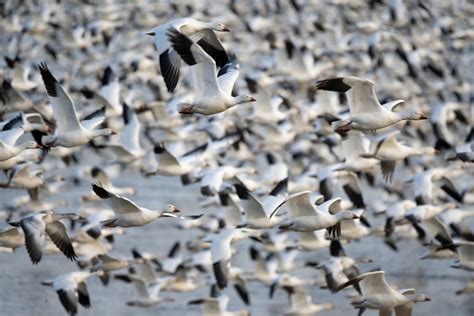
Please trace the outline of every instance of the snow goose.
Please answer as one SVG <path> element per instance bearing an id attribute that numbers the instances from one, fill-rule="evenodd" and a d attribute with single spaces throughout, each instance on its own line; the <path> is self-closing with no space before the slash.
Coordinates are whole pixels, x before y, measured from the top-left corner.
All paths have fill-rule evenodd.
<path id="1" fill-rule="evenodd" d="M 233 238 L 237 231 L 236 229 L 224 229 L 217 235 L 212 237 L 211 248 L 212 263 L 215 279 L 219 288 L 224 288 L 228 285 L 230 266 L 230 260 L 232 255 L 231 244 Z"/>
<path id="2" fill-rule="evenodd" d="M 410 147 L 398 141 L 396 137 L 399 133 L 399 131 L 394 131 L 382 137 L 375 146 L 375 149 L 372 153 L 361 155 L 365 158 L 375 158 L 381 161 L 381 167 L 382 173 L 386 181 L 392 181 L 395 168 L 397 161 L 402 160 L 408 157 L 416 155 L 432 155 L 438 152 L 432 147 Z"/>
<path id="3" fill-rule="evenodd" d="M 19 123 L 16 117 L 5 124 L 0 132 L 0 161 L 4 161 L 10 159 L 14 157 L 25 150 L 30 149 L 39 148 L 40 146 L 34 141 L 27 141 L 17 145 L 14 145 L 17 141 L 24 133 L 22 126 L 21 117 Z"/>
<path id="4" fill-rule="evenodd" d="M 326 286 L 334 293 L 340 285 L 359 274 L 359 270 L 356 263 L 371 263 L 373 260 L 367 257 L 355 258 L 348 257 L 339 240 L 332 240 L 329 247 L 331 258 L 320 263 L 315 266 L 317 269 L 321 269 L 325 272 Z M 313 263 L 309 263 L 310 267 L 314 265 Z M 361 290 L 356 287 L 359 292 Z"/>
<path id="5" fill-rule="evenodd" d="M 48 94 L 49 99 L 53 108 L 53 113 L 56 125 L 55 134 L 52 136 L 42 136 L 42 144 L 48 147 L 55 146 L 70 147 L 74 147 L 86 144 L 93 139 L 100 136 L 109 136 L 115 133 L 110 129 L 95 129 L 95 127 L 102 123 L 104 118 L 102 111 L 98 111 L 87 117 L 80 123 L 74 105 L 70 97 L 49 70 L 45 63 L 39 65 L 41 75 Z"/>
<path id="6" fill-rule="evenodd" d="M 7 57 L 4 58 L 9 68 L 13 68 L 14 74 L 11 83 L 14 88 L 20 91 L 28 91 L 34 89 L 38 86 L 38 83 L 33 81 L 29 80 L 28 76 L 30 72 L 30 69 L 22 65 L 22 64 L 20 59 L 18 55 L 15 59 L 11 59 Z"/>
<path id="7" fill-rule="evenodd" d="M 240 174 L 256 174 L 256 169 L 249 167 L 241 167 L 239 168 L 231 166 L 221 166 L 216 168 L 208 168 L 203 172 L 203 176 L 201 180 L 201 194 L 207 196 L 212 196 L 220 192 L 223 185 L 224 180 L 230 179 Z"/>
<path id="8" fill-rule="evenodd" d="M 243 203 L 243 207 L 246 214 L 246 218 L 243 224 L 238 227 L 261 228 L 270 228 L 277 224 L 281 221 L 281 218 L 276 216 L 272 216 L 275 212 L 283 206 L 287 201 L 284 197 L 281 197 L 276 203 L 272 203 L 271 208 L 267 211 L 264 204 L 259 201 L 249 192 L 248 188 L 241 183 L 234 184 L 238 196 Z M 267 214 L 271 214 L 270 216 Z"/>
<path id="9" fill-rule="evenodd" d="M 121 277 L 120 279 L 126 282 L 132 282 L 134 286 L 135 292 L 135 298 L 134 298 L 126 303 L 128 306 L 145 307 L 149 307 L 158 304 L 163 301 L 174 301 L 174 298 L 164 298 L 160 297 L 160 293 L 163 288 L 171 278 L 170 276 L 161 277 L 150 283 L 146 280 L 138 275 L 133 274 L 129 274 L 125 277 Z"/>
<path id="10" fill-rule="evenodd" d="M 154 36 L 154 42 L 159 54 L 161 72 L 167 88 L 169 92 L 173 92 L 178 82 L 180 75 L 180 68 L 181 60 L 168 37 L 168 31 L 173 30 L 192 38 L 199 47 L 214 59 L 217 66 L 222 67 L 229 61 L 225 50 L 222 44 L 217 37 L 214 31 L 223 32 L 231 31 L 222 23 L 214 23 L 198 21 L 192 18 L 180 18 L 161 25 L 150 30 L 146 35 Z"/>
<path id="11" fill-rule="evenodd" d="M 32 109 L 33 105 L 31 100 L 22 92 L 15 89 L 12 85 L 10 81 L 4 79 L 2 85 L 0 89 L 0 101 L 8 106 L 8 110 L 14 110 L 27 111 Z"/>
<path id="12" fill-rule="evenodd" d="M 343 155 L 345 159 L 338 169 L 356 172 L 365 172 L 371 170 L 380 162 L 376 159 L 370 158 L 365 158 L 360 155 L 368 154 L 370 147 L 370 140 L 366 138 L 362 132 L 358 131 L 349 131 L 346 138 L 342 140 L 341 144 Z"/>
<path id="13" fill-rule="evenodd" d="M 434 187 L 433 182 L 438 181 L 442 182 L 441 189 L 458 202 L 462 204 L 463 195 L 459 193 L 449 176 L 450 174 L 455 175 L 457 171 L 444 168 L 432 168 L 420 173 L 419 173 L 412 179 L 413 183 L 414 196 L 415 200 L 418 205 L 427 204 L 431 204 L 433 201 L 433 191 Z"/>
<path id="14" fill-rule="evenodd" d="M 230 260 L 232 256 L 232 250 L 231 243 L 236 242 L 250 236 L 255 233 L 246 229 L 224 228 L 218 234 L 208 237 L 205 241 L 211 241 L 211 254 L 214 277 L 219 288 L 223 288 L 227 287 L 229 280 L 232 276 L 231 272 L 232 272 L 231 264 Z M 261 233 L 256 232 L 256 236 Z"/>
<path id="15" fill-rule="evenodd" d="M 283 313 L 286 315 L 312 315 L 321 311 L 334 309 L 334 305 L 329 303 L 319 304 L 313 304 L 311 297 L 303 287 L 293 287 L 287 286 L 283 288 L 287 291 L 290 298 L 290 304 L 291 308 Z"/>
<path id="16" fill-rule="evenodd" d="M 349 118 L 338 123 L 336 130 L 342 132 L 354 129 L 364 131 L 372 131 L 389 126 L 404 120 L 420 120 L 427 119 L 427 116 L 414 112 L 393 112 L 392 109 L 405 101 L 399 100 L 390 102 L 383 105 L 380 104 L 375 93 L 374 84 L 372 81 L 351 76 L 346 77 L 327 79 L 316 82 L 316 89 L 326 90 L 340 92 L 348 92 L 349 105 L 350 109 L 350 114 Z"/>
<path id="17" fill-rule="evenodd" d="M 150 164 L 145 170 L 145 175 L 148 176 L 154 175 L 156 174 L 166 176 L 179 176 L 183 177 L 190 173 L 197 171 L 200 167 L 201 161 L 194 156 L 181 157 L 177 157 L 172 153 L 163 145 L 159 144 L 154 147 L 152 154 L 156 157 L 155 164 Z"/>
<path id="18" fill-rule="evenodd" d="M 375 271 L 362 274 L 339 286 L 338 290 L 342 289 L 350 285 L 358 283 L 362 293 L 362 297 L 353 301 L 352 304 L 355 307 L 360 309 L 359 316 L 366 309 L 375 309 L 383 312 L 411 302 L 419 302 L 430 301 L 431 299 L 422 294 L 415 294 L 414 290 L 407 290 L 397 291 L 385 281 L 385 271 Z"/>
<path id="19" fill-rule="evenodd" d="M 99 106 L 106 105 L 105 113 L 108 118 L 115 117 L 122 115 L 122 107 L 120 104 L 120 85 L 117 77 L 111 67 L 112 66 L 107 66 L 105 69 L 101 79 L 101 86 L 98 92 L 91 91 L 87 88 L 80 89 L 80 91 L 86 98 L 91 100 L 94 103 Z"/>
<path id="20" fill-rule="evenodd" d="M 78 303 L 86 308 L 90 308 L 91 306 L 89 294 L 85 280 L 92 276 L 96 275 L 100 276 L 103 272 L 99 271 L 95 272 L 81 271 L 76 271 L 60 275 L 52 280 L 42 282 L 43 285 L 52 286 L 57 293 L 61 303 L 67 312 L 71 315 L 77 315 Z"/>
<path id="21" fill-rule="evenodd" d="M 187 64 L 191 66 L 196 65 L 193 70 L 196 73 L 198 86 L 198 95 L 192 104 L 181 103 L 179 106 L 179 112 L 183 114 L 188 114 L 197 113 L 205 115 L 211 115 L 220 113 L 238 104 L 255 101 L 254 97 L 243 95 L 233 97 L 228 91 L 224 91 L 219 83 L 217 78 L 216 65 L 213 59 L 198 45 L 191 40 L 186 36 L 171 28 L 168 33 L 169 39 L 175 49 Z M 229 77 L 225 79 L 235 81 L 235 77 Z"/>
<path id="22" fill-rule="evenodd" d="M 250 119 L 252 121 L 262 123 L 275 123 L 284 119 L 287 118 L 288 113 L 281 112 L 279 108 L 283 101 L 282 97 L 276 96 L 272 97 L 269 91 L 258 83 L 258 82 L 248 77 L 245 78 L 248 88 L 251 92 L 256 94 L 256 102 L 253 108 L 253 113 Z"/>
<path id="23" fill-rule="evenodd" d="M 180 212 L 174 205 L 167 205 L 165 209 L 158 211 L 153 210 L 138 206 L 134 202 L 127 198 L 113 193 L 105 189 L 99 184 L 93 184 L 92 189 L 101 199 L 105 199 L 108 205 L 111 207 L 115 214 L 114 219 L 107 220 L 100 222 L 107 227 L 132 227 L 145 225 L 163 217 L 185 218 L 177 214 Z"/>
<path id="24" fill-rule="evenodd" d="M 359 218 L 355 213 L 348 211 L 342 211 L 335 213 L 331 213 L 332 208 L 329 206 L 327 212 L 320 209 L 311 203 L 310 195 L 311 191 L 303 191 L 290 196 L 288 204 L 292 214 L 292 216 L 287 223 L 280 226 L 279 228 L 295 231 L 304 232 L 313 231 L 323 229 L 330 228 L 329 234 L 338 239 L 340 235 L 340 222 L 343 220 L 351 220 Z M 276 209 L 270 216 L 271 219 L 277 213 L 279 209 Z"/>
<path id="25" fill-rule="evenodd" d="M 246 310 L 236 311 L 232 312 L 227 310 L 229 299 L 225 294 L 221 293 L 214 284 L 211 288 L 211 296 L 207 298 L 198 299 L 194 300 L 188 302 L 188 305 L 203 305 L 203 316 L 247 316 L 251 314 Z"/>
<path id="26" fill-rule="evenodd" d="M 60 221 L 61 219 L 68 218 L 74 220 L 80 219 L 79 215 L 72 213 L 59 214 L 48 210 L 33 213 L 24 217 L 18 221 L 8 223 L 11 225 L 17 227 L 21 226 L 25 236 L 25 243 L 28 253 L 33 264 L 37 264 L 41 261 L 46 234 L 50 237 L 53 242 L 69 260 L 76 260 L 77 257 L 71 242 L 67 234 L 65 226 Z"/>
<path id="27" fill-rule="evenodd" d="M 123 107 L 122 114 L 124 125 L 121 136 L 121 140 L 120 144 L 106 144 L 107 148 L 111 150 L 116 157 L 116 161 L 122 163 L 131 163 L 145 156 L 146 152 L 140 144 L 140 132 L 141 126 L 140 122 L 137 117 L 136 113 L 131 109 L 132 108 L 125 103 L 124 102 Z"/>

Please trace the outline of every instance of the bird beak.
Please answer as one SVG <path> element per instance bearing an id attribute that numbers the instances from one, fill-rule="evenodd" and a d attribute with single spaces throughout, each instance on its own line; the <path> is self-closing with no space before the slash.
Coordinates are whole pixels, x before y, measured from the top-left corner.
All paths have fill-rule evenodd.
<path id="1" fill-rule="evenodd" d="M 112 131 L 111 135 L 116 135 L 118 133 L 116 131 Z"/>
<path id="2" fill-rule="evenodd" d="M 355 214 L 354 213 L 352 218 L 355 219 L 359 219 L 359 216 Z"/>
<path id="3" fill-rule="evenodd" d="M 423 120 L 428 119 L 428 116 L 424 114 L 421 114 L 420 116 L 420 120 Z"/>
<path id="4" fill-rule="evenodd" d="M 155 35 L 155 32 L 150 32 L 146 33 L 146 35 L 153 36 Z"/>
<path id="5" fill-rule="evenodd" d="M 232 31 L 228 28 L 226 27 L 222 29 L 222 32 L 230 32 Z"/>
<path id="6" fill-rule="evenodd" d="M 427 297 L 425 297 L 425 301 L 431 301 L 431 298 Z"/>
<path id="7" fill-rule="evenodd" d="M 175 207 L 172 211 L 174 213 L 180 213 L 181 211 L 179 209 Z"/>
<path id="8" fill-rule="evenodd" d="M 257 100 L 253 97 L 250 97 L 249 101 L 250 100 L 249 102 L 252 102 Z"/>

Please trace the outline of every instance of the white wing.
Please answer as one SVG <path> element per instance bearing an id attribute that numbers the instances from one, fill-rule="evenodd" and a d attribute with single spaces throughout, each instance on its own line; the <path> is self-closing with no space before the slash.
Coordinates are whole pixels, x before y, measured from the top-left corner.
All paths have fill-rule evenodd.
<path id="1" fill-rule="evenodd" d="M 73 101 L 72 100 L 49 70 L 45 64 L 41 64 L 39 65 L 41 75 L 48 94 L 49 99 L 53 109 L 53 114 L 57 128 L 57 133 L 60 134 L 71 131 L 75 131 L 82 130 L 82 127 L 78 119 Z"/>

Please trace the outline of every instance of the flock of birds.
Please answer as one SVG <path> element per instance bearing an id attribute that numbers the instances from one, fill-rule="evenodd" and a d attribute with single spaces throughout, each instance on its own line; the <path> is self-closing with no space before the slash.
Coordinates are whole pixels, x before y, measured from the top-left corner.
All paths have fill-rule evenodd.
<path id="1" fill-rule="evenodd" d="M 110 283 L 133 283 L 136 296 L 126 304 L 145 308 L 174 299 L 161 294 L 170 291 L 183 292 L 209 286 L 210 296 L 188 302 L 202 305 L 203 315 L 247 315 L 249 310 L 227 311 L 229 285 L 233 286 L 245 304 L 252 304 L 247 284 L 254 281 L 268 286 L 270 300 L 278 289 L 286 290 L 291 301 L 286 314 L 310 314 L 338 307 L 328 303 L 314 304 L 307 290 L 311 286 L 346 293 L 360 316 L 366 309 L 378 310 L 382 315 L 410 316 L 415 303 L 431 300 L 414 289 L 400 289 L 385 278 L 383 267 L 362 273 L 364 263 L 377 262 L 377 258 L 351 258 L 342 246 L 375 235 L 396 252 L 405 239 L 419 239 L 424 259 L 457 259 L 452 267 L 474 272 L 474 233 L 465 220 L 474 214 L 473 173 L 474 147 L 472 74 L 465 56 L 473 53 L 474 30 L 467 16 L 474 14 L 474 6 L 469 2 L 440 8 L 423 1 L 330 1 L 318 3 L 295 1 L 232 1 L 211 7 L 162 3 L 154 8 L 142 1 L 93 7 L 89 5 L 68 12 L 60 2 L 41 7 L 40 15 L 27 0 L 17 7 L 7 1 L 2 8 L 4 34 L 7 38 L 0 64 L 0 169 L 4 172 L 0 193 L 28 191 L 28 195 L 2 199 L 0 249 L 6 254 L 24 246 L 33 265 L 41 265 L 45 254 L 61 253 L 78 264 L 78 269 L 42 283 L 53 288 L 67 313 L 77 315 L 79 306 L 91 307 L 86 280 L 97 275 L 106 287 Z M 168 217 L 171 226 L 204 232 L 201 238 L 178 240 L 164 258 L 132 248 L 133 259 L 111 255 L 115 238 L 133 227 L 149 225 Z M 205 211 L 192 212 L 163 200 L 150 200 L 153 210 L 136 203 L 132 195 L 163 177 L 179 177 L 183 185 L 197 189 L 193 208 Z M 74 190 L 85 182 L 92 190 L 81 198 L 81 207 L 76 210 L 45 197 Z M 249 244 L 248 269 L 234 262 L 235 245 L 244 239 Z M 296 258 L 301 252 L 326 252 L 331 253 L 327 260 L 302 262 Z M 116 186 L 115 177 L 142 176 L 134 188 Z M 320 269 L 324 278 L 301 278 L 292 273 L 299 269 Z M 474 293 L 473 280 L 455 294 Z M 74 213 L 54 211 L 63 208 Z"/>

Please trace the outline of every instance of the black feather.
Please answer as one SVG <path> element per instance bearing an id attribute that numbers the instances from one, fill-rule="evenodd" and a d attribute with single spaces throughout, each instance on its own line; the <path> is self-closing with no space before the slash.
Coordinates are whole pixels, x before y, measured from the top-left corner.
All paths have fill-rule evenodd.
<path id="1" fill-rule="evenodd" d="M 39 69 L 46 89 L 49 96 L 53 97 L 57 97 L 56 83 L 57 84 L 59 84 L 55 77 L 52 75 L 47 66 L 44 62 L 39 64 Z"/>

